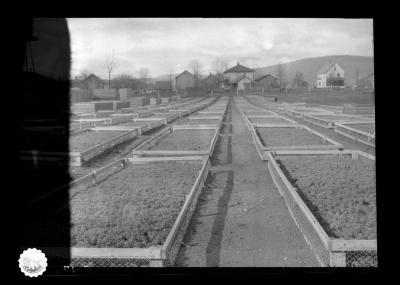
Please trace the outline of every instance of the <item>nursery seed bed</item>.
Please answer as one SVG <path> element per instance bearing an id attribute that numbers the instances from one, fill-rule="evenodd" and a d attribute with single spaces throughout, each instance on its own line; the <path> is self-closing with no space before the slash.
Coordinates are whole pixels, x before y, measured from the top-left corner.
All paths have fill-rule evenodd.
<path id="1" fill-rule="evenodd" d="M 193 151 L 207 150 L 210 146 L 212 139 L 215 134 L 215 130 L 175 130 L 170 134 L 158 141 L 155 146 L 150 148 L 150 150 L 180 150 L 184 151 L 188 150 Z"/>
<path id="2" fill-rule="evenodd" d="M 196 113 L 192 116 L 207 117 L 211 117 L 220 116 L 223 114 L 219 113 L 204 113 L 198 112 Z"/>
<path id="3" fill-rule="evenodd" d="M 116 173 L 97 185 L 85 189 L 71 190 L 70 194 L 71 214 L 71 245 L 78 247 L 99 247 L 142 248 L 162 245 L 167 237 L 192 186 L 202 166 L 198 163 L 188 161 L 182 162 L 170 162 L 157 162 L 149 164 L 133 165 Z"/>
<path id="4" fill-rule="evenodd" d="M 331 155 L 315 156 L 317 155 L 277 155 L 277 161 L 288 177 L 293 186 L 297 188 L 299 194 L 322 226 L 329 236 L 339 238 L 352 240 L 353 239 L 376 239 L 376 192 L 375 165 L 350 158 Z"/>
<path id="5" fill-rule="evenodd" d="M 293 122 L 286 119 L 287 118 L 279 117 L 272 117 L 268 118 L 249 118 L 249 121 L 253 124 L 268 124 L 272 123 L 285 124 L 291 123 Z"/>
<path id="6" fill-rule="evenodd" d="M 312 133 L 303 129 L 295 128 L 287 128 L 281 127 L 275 128 L 256 128 L 256 131 L 262 142 L 264 146 L 296 146 L 319 145 L 324 144 L 323 139 Z"/>
<path id="7" fill-rule="evenodd" d="M 120 131 L 107 131 L 105 132 L 86 132 L 75 136 L 71 136 L 70 139 L 70 143 L 69 141 L 71 151 L 76 152 L 78 152 L 83 151 L 106 141 L 112 138 L 122 134 L 126 132 Z"/>
<path id="8" fill-rule="evenodd" d="M 269 111 L 265 111 L 255 110 L 256 111 L 250 110 L 244 110 L 245 115 L 263 115 L 270 116 L 275 115 L 274 113 Z"/>
<path id="9" fill-rule="evenodd" d="M 348 126 L 357 130 L 359 130 L 368 133 L 373 134 L 375 130 L 375 124 L 373 123 L 366 123 L 364 124 L 350 124 L 346 126 Z"/>
<path id="10" fill-rule="evenodd" d="M 349 116 L 331 115 L 313 115 L 313 117 L 319 118 L 325 120 L 333 122 L 338 121 L 350 121 L 348 122 L 355 121 L 370 121 L 370 119 L 357 116 Z"/>
<path id="11" fill-rule="evenodd" d="M 192 120 L 186 119 L 179 124 L 184 125 L 218 125 L 220 121 L 221 120 L 211 119 L 201 120 L 194 119 Z"/>

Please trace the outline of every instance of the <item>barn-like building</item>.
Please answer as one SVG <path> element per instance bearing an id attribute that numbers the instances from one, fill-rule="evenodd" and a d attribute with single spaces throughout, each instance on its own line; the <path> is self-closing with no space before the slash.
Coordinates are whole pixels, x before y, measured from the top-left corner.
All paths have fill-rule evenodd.
<path id="1" fill-rule="evenodd" d="M 83 79 L 77 79 L 72 80 L 72 87 L 83 89 L 91 90 L 96 89 L 104 88 L 107 84 L 106 80 L 104 80 L 92 73 L 87 77 Z"/>
<path id="2" fill-rule="evenodd" d="M 201 87 L 208 91 L 214 90 L 218 89 L 219 81 L 218 77 L 210 73 L 209 76 L 208 76 L 201 81 Z"/>
<path id="3" fill-rule="evenodd" d="M 195 83 L 194 75 L 186 70 L 180 74 L 176 76 L 175 81 L 175 91 L 184 90 L 189 87 L 194 87 Z"/>
<path id="4" fill-rule="evenodd" d="M 263 88 L 265 90 L 271 90 L 271 89 L 279 87 L 278 78 L 273 75 L 269 74 L 267 74 L 260 77 L 256 78 L 254 82 L 254 86 Z"/>

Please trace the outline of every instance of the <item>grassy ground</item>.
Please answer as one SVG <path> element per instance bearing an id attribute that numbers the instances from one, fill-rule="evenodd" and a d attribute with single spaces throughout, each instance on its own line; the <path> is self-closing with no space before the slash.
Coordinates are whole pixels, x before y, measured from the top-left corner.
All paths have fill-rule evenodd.
<path id="1" fill-rule="evenodd" d="M 277 97 L 279 102 L 305 102 L 309 104 L 324 105 L 332 105 L 355 104 L 374 104 L 375 100 L 374 93 L 369 92 L 365 93 L 360 91 L 344 90 L 342 91 L 335 91 L 331 92 L 323 91 L 317 92 L 319 91 L 308 93 L 307 91 L 306 93 L 294 92 L 282 93 L 268 94 L 268 97 L 272 95 Z"/>

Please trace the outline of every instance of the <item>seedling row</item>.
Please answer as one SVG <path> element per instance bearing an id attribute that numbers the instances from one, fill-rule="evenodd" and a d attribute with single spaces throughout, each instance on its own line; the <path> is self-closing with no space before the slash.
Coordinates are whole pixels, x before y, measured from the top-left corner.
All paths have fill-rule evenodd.
<path id="1" fill-rule="evenodd" d="M 377 266 L 376 217 L 376 198 L 375 157 L 357 150 L 343 150 L 340 144 L 305 126 L 296 124 L 262 126 L 252 123 L 242 110 L 251 108 L 252 104 L 242 97 L 238 97 L 235 102 L 245 121 L 250 123 L 254 143 L 261 158 L 267 162 L 269 172 L 280 193 L 284 199 L 289 212 L 322 266 L 357 267 Z M 374 129 L 374 123 L 369 123 L 347 122 L 335 125 L 352 130 L 352 136 L 356 131 L 369 136 Z M 274 105 L 271 109 L 276 110 L 277 105 Z"/>

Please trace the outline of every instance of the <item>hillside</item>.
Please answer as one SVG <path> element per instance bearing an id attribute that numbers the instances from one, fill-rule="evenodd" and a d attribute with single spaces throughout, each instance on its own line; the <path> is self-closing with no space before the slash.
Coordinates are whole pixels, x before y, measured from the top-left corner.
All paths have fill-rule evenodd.
<path id="1" fill-rule="evenodd" d="M 336 62 L 344 69 L 345 75 L 345 84 L 351 86 L 355 80 L 355 72 L 358 67 L 359 71 L 359 77 L 360 79 L 374 72 L 374 66 L 373 57 L 340 55 L 335 55 L 333 56 L 329 56 L 309 58 L 291 62 L 285 64 L 286 69 L 287 79 L 291 82 L 296 72 L 300 72 L 303 73 L 304 79 L 310 84 L 315 85 L 318 71 L 324 64 L 329 63 L 329 60 Z M 255 74 L 255 78 L 269 73 L 275 75 L 277 65 L 270 66 L 256 69 Z"/>

